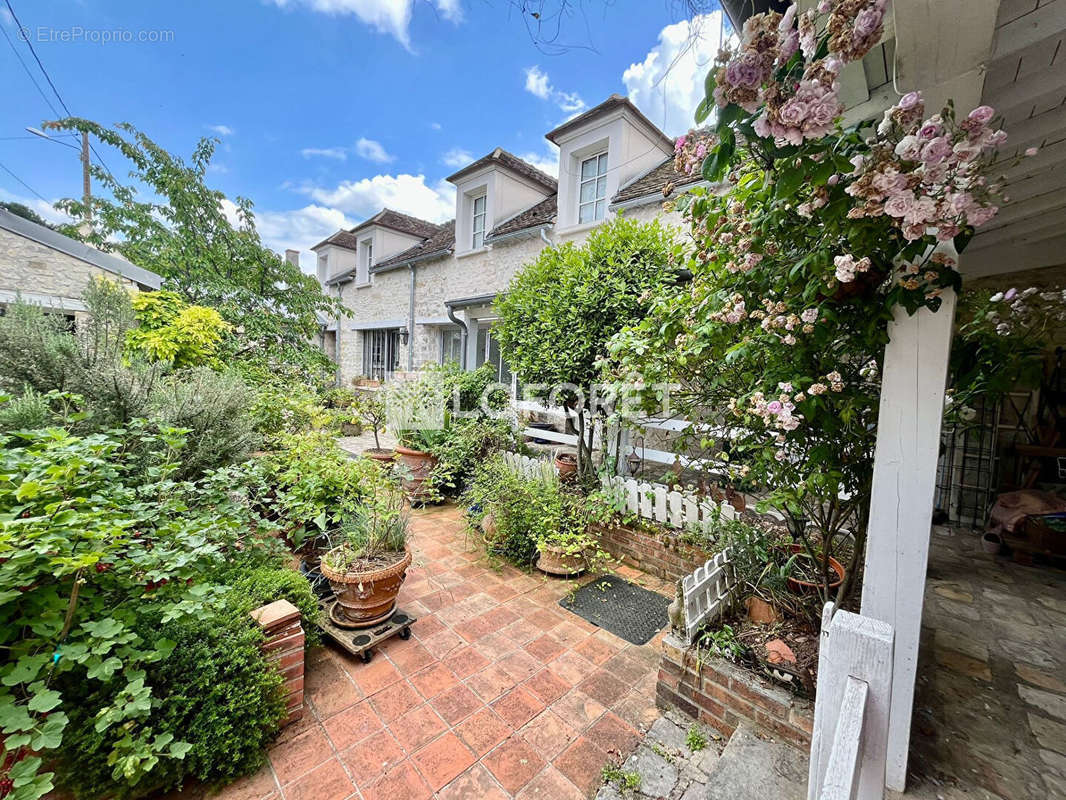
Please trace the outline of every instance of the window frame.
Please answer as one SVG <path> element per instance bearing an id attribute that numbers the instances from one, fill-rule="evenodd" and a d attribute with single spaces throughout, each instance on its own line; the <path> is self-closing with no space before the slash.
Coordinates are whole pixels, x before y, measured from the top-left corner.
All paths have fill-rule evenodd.
<path id="1" fill-rule="evenodd" d="M 363 373 L 365 377 L 378 380 L 385 380 L 399 369 L 399 328 L 380 328 L 378 329 L 367 329 L 363 331 Z"/>
<path id="2" fill-rule="evenodd" d="M 577 176 L 577 224 L 591 224 L 602 221 L 606 215 L 607 178 L 608 166 L 608 151 L 606 149 L 579 160 Z M 582 191 L 585 185 L 593 186 L 593 195 L 591 199 L 586 201 L 582 201 Z M 595 171 L 590 178 L 584 178 L 584 168 L 587 163 L 595 161 Z M 582 219 L 583 210 L 591 206 L 592 216 L 588 219 Z M 600 194 L 600 184 L 602 180 L 602 194 Z"/>
<path id="3" fill-rule="evenodd" d="M 484 246 L 484 240 L 486 232 L 487 212 L 487 193 L 481 193 L 470 198 L 471 202 L 471 249 L 479 249 Z M 482 205 L 480 213 L 478 211 L 478 202 L 480 201 Z M 480 242 L 477 240 L 480 235 Z"/>

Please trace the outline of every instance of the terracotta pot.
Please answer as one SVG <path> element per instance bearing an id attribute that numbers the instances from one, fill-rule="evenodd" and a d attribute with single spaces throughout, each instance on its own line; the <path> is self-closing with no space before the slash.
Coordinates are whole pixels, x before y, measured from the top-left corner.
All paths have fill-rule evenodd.
<path id="1" fill-rule="evenodd" d="M 383 465 L 390 464 L 395 460 L 395 451 L 386 449 L 371 448 L 363 451 L 363 456 L 379 462 Z"/>
<path id="2" fill-rule="evenodd" d="M 748 617 L 752 622 L 759 624 L 773 624 L 781 621 L 782 617 L 779 611 L 770 603 L 760 598 L 753 596 L 749 596 L 746 601 L 746 606 Z"/>
<path id="3" fill-rule="evenodd" d="M 539 570 L 548 574 L 559 576 L 573 576 L 584 572 L 586 565 L 583 554 L 567 554 L 561 547 L 547 546 L 540 550 L 536 565 Z"/>
<path id="4" fill-rule="evenodd" d="M 577 461 L 577 457 L 571 453 L 561 453 L 555 457 L 555 465 L 560 478 L 564 480 L 570 480 L 576 475 L 578 466 Z"/>
<path id="5" fill-rule="evenodd" d="M 496 524 L 494 516 L 490 511 L 481 520 L 480 526 L 486 540 L 492 540 L 496 531 Z"/>
<path id="6" fill-rule="evenodd" d="M 790 590 L 798 594 L 816 593 L 822 584 L 797 579 L 790 576 L 787 579 L 787 584 Z M 828 589 L 832 590 L 838 588 L 844 580 L 845 574 L 845 569 L 841 563 L 831 556 L 829 562 L 829 568 L 836 577 L 831 579 Z M 789 554 L 800 554 L 802 558 L 807 556 L 806 548 L 802 544 L 792 543 L 787 547 Z"/>
<path id="7" fill-rule="evenodd" d="M 408 448 L 397 446 L 395 450 L 398 461 L 406 467 L 408 474 L 403 477 L 403 485 L 411 502 L 424 502 L 430 499 L 430 494 L 425 485 L 433 469 L 438 462 L 438 458 L 429 453 Z"/>
<path id="8" fill-rule="evenodd" d="M 339 620 L 356 627 L 370 627 L 389 618 L 395 608 L 396 598 L 406 576 L 406 570 L 413 560 L 409 548 L 402 555 L 397 552 L 398 561 L 386 567 L 360 572 L 338 572 L 327 565 L 328 555 L 320 563 L 321 574 L 327 579 L 336 596 Z"/>

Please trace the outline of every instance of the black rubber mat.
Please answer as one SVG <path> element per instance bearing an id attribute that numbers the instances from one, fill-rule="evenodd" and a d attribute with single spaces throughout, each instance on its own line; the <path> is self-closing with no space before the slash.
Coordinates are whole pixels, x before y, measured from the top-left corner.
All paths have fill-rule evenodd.
<path id="1" fill-rule="evenodd" d="M 670 603 L 670 599 L 631 583 L 617 576 L 610 575 L 592 581 L 559 602 L 561 606 L 577 614 L 586 620 L 634 644 L 644 644 L 669 623 L 667 609 Z"/>

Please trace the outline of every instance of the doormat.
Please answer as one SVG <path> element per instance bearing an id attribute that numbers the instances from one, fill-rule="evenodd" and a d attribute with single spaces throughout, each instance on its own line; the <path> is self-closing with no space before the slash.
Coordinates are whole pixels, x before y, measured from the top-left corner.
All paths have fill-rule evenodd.
<path id="1" fill-rule="evenodd" d="M 667 609 L 670 603 L 670 599 L 613 575 L 608 575 L 591 582 L 561 600 L 560 605 L 596 625 L 613 633 L 631 643 L 639 645 L 647 643 L 653 636 L 668 624 Z"/>

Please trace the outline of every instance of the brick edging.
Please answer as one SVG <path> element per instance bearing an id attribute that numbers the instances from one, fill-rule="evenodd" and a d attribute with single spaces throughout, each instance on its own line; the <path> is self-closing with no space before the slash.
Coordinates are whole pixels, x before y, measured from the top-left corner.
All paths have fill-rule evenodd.
<path id="1" fill-rule="evenodd" d="M 669 530 L 650 531 L 625 526 L 609 525 L 605 526 L 595 525 L 594 529 L 604 550 L 628 565 L 666 580 L 676 582 L 712 558 L 713 554 L 682 541 L 678 534 Z"/>
<path id="2" fill-rule="evenodd" d="M 784 689 L 770 684 L 749 671 L 724 659 L 703 654 L 698 659 L 696 652 L 672 634 L 664 638 L 656 689 L 656 703 L 661 708 L 673 708 L 714 727 L 726 736 L 731 736 L 739 723 L 745 721 L 765 730 L 797 748 L 809 751 L 813 721 L 813 705 L 790 694 Z"/>
<path id="3" fill-rule="evenodd" d="M 281 724 L 283 727 L 302 718 L 304 710 L 304 680 L 305 660 L 304 656 L 305 634 L 301 623 L 299 610 L 287 600 L 280 600 L 261 607 L 251 612 L 252 617 L 263 631 L 264 637 L 261 648 L 269 663 L 274 664 L 283 677 L 286 714 Z"/>

